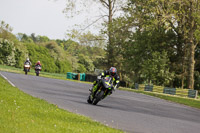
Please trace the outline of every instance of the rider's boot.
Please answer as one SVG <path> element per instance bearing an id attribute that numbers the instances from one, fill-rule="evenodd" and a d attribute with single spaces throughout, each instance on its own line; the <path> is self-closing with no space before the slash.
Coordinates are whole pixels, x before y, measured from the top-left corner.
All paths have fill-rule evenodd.
<path id="1" fill-rule="evenodd" d="M 94 81 L 92 86 L 89 90 L 91 93 L 93 89 L 93 88 L 96 84 L 96 81 Z"/>
<path id="2" fill-rule="evenodd" d="M 93 87 L 89 88 L 90 93 L 91 92 L 92 92 L 94 85 L 91 86 Z"/>
<path id="3" fill-rule="evenodd" d="M 94 92 L 96 90 L 96 81 L 95 80 L 91 88 L 89 90 L 90 92 Z M 94 86 L 95 86 L 95 87 Z M 93 89 L 94 88 L 94 89 Z"/>
<path id="4" fill-rule="evenodd" d="M 89 91 L 92 92 L 93 86 L 90 88 L 89 87 Z"/>

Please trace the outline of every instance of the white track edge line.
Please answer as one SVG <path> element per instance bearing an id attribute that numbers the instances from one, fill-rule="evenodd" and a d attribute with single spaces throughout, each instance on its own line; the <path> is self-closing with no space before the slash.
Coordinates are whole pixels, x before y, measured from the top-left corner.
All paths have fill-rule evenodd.
<path id="1" fill-rule="evenodd" d="M 1 72 L 0 74 L 4 79 L 5 79 L 14 87 L 16 87 L 11 81 L 6 78 L 8 77 L 5 77 Z"/>

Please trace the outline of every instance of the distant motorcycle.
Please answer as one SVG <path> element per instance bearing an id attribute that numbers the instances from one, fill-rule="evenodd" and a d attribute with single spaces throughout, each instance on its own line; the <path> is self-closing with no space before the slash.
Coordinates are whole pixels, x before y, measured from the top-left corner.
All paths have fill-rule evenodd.
<path id="1" fill-rule="evenodd" d="M 30 64 L 29 63 L 25 63 L 24 66 L 25 75 L 27 75 L 27 74 L 30 70 Z"/>
<path id="2" fill-rule="evenodd" d="M 40 65 L 36 65 L 35 68 L 36 77 L 37 76 L 39 76 L 41 70 L 41 66 Z"/>
<path id="3" fill-rule="evenodd" d="M 112 90 L 113 86 L 113 78 L 111 77 L 105 77 L 101 78 L 96 92 L 94 93 L 95 92 L 91 92 L 88 98 L 87 102 L 91 104 L 95 105 L 100 101 L 106 97 Z"/>

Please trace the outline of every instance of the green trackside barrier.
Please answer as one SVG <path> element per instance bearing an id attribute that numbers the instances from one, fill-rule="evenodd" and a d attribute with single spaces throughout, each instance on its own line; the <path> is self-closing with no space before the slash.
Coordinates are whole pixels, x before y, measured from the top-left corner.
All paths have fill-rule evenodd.
<path id="1" fill-rule="evenodd" d="M 176 88 L 174 88 L 164 87 L 163 93 L 172 95 L 176 95 Z"/>
<path id="2" fill-rule="evenodd" d="M 79 80 L 81 81 L 85 81 L 86 77 L 86 74 L 84 73 L 76 74 L 78 73 L 67 72 L 67 77 L 65 78 L 69 79 L 78 80 L 78 77 L 79 79 L 78 75 L 80 75 L 80 79 Z"/>
<path id="3" fill-rule="evenodd" d="M 76 73 L 72 73 L 72 79 L 74 80 L 78 80 L 78 74 Z"/>
<path id="4" fill-rule="evenodd" d="M 86 75 L 85 73 L 80 73 L 80 81 L 85 81 Z"/>
<path id="5" fill-rule="evenodd" d="M 153 91 L 153 85 L 145 85 L 144 91 Z"/>
<path id="6" fill-rule="evenodd" d="M 188 97 L 192 98 L 196 98 L 197 94 L 197 90 L 188 90 Z"/>
<path id="7" fill-rule="evenodd" d="M 174 88 L 159 86 L 153 85 L 155 86 L 151 85 L 147 85 L 135 83 L 135 89 L 146 91 L 150 91 L 158 93 L 163 93 L 167 94 L 180 96 L 182 97 L 197 98 L 197 92 L 199 91 L 195 90 L 187 89 L 178 88 Z"/>
<path id="8" fill-rule="evenodd" d="M 67 79 L 72 79 L 72 73 L 71 72 L 67 72 Z"/>
<path id="9" fill-rule="evenodd" d="M 137 89 L 147 91 L 153 91 L 153 85 L 147 85 L 135 83 L 135 89 Z"/>
<path id="10" fill-rule="evenodd" d="M 139 89 L 139 84 L 137 83 L 135 83 L 135 89 Z"/>

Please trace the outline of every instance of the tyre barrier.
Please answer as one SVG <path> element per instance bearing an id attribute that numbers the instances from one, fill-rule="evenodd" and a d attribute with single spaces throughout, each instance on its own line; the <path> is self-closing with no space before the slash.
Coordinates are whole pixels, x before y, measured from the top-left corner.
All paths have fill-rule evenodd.
<path id="1" fill-rule="evenodd" d="M 171 95 L 175 95 L 183 97 L 196 98 L 197 98 L 198 94 L 198 91 L 196 90 L 187 89 L 175 88 L 166 87 L 153 85 L 147 85 L 135 83 L 135 87 L 134 89 L 145 91 L 149 91 L 158 93 L 162 93 Z"/>

